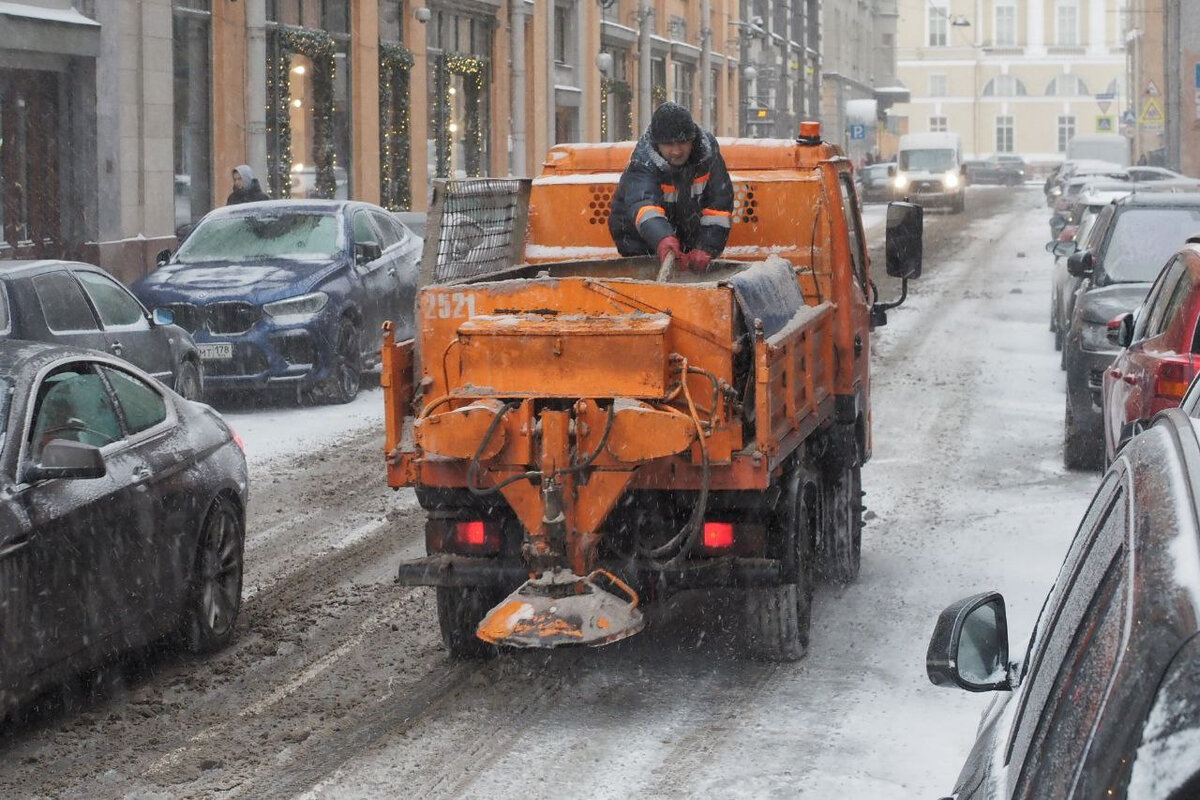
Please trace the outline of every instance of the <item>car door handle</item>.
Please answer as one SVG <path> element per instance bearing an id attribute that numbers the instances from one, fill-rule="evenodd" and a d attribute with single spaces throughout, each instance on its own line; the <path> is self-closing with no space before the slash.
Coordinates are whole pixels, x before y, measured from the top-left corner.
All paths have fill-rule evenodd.
<path id="1" fill-rule="evenodd" d="M 133 471 L 133 475 L 136 483 L 143 483 L 149 480 L 153 475 L 152 470 L 145 465 L 136 467 Z"/>
<path id="2" fill-rule="evenodd" d="M 118 355 L 122 354 L 123 347 L 120 341 L 114 341 L 110 348 L 112 352 Z"/>
<path id="3" fill-rule="evenodd" d="M 393 277 L 396 275 L 396 271 L 394 267 L 389 267 L 387 271 L 388 275 Z"/>

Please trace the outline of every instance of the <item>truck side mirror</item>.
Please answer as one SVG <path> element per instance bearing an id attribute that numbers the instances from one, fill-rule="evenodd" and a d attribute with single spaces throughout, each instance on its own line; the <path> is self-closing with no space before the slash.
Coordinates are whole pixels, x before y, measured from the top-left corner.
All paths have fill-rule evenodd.
<path id="1" fill-rule="evenodd" d="M 888 204 L 886 220 L 886 240 L 885 244 L 886 270 L 889 276 L 907 279 L 920 277 L 923 253 L 923 208 L 916 204 L 900 201 L 894 201 Z"/>
<path id="2" fill-rule="evenodd" d="M 1070 275 L 1076 277 L 1086 277 L 1092 274 L 1093 268 L 1093 258 L 1090 251 L 1080 251 L 1071 254 L 1067 260 L 1067 270 Z"/>

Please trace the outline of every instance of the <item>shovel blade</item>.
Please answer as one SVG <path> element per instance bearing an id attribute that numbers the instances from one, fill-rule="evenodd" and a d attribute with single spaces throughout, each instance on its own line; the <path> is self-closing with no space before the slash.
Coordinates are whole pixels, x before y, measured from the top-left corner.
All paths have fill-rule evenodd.
<path id="1" fill-rule="evenodd" d="M 636 592 L 608 572 L 596 571 L 585 577 L 563 570 L 556 569 L 530 579 L 492 609 L 478 625 L 477 637 L 495 645 L 531 648 L 549 648 L 565 645 L 603 646 L 641 631 L 645 624 Z"/>

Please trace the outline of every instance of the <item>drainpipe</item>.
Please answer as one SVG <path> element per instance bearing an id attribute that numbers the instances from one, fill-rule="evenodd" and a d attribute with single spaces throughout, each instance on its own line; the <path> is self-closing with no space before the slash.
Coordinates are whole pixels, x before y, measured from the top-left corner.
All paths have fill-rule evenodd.
<path id="1" fill-rule="evenodd" d="M 641 0 L 639 10 L 639 29 L 638 100 L 639 128 L 633 132 L 635 139 L 649 124 L 652 111 L 651 84 L 651 46 L 650 23 L 652 13 L 650 0 Z"/>
<path id="2" fill-rule="evenodd" d="M 245 102 L 247 163 L 269 183 L 267 172 L 266 110 L 266 0 L 246 0 L 247 61 Z"/>
<path id="3" fill-rule="evenodd" d="M 701 0 L 700 9 L 701 18 L 700 23 L 701 56 L 700 65 L 702 89 L 701 93 L 700 116 L 702 127 L 708 129 L 710 125 L 710 118 L 712 111 L 712 100 L 713 88 L 711 84 L 711 47 L 712 31 L 710 27 L 711 13 L 711 0 Z"/>
<path id="4" fill-rule="evenodd" d="M 517 176 L 525 175 L 527 170 L 526 157 L 526 97 L 525 78 L 526 74 L 525 53 L 525 23 L 526 17 L 525 0 L 510 0 L 510 45 L 512 65 L 511 84 L 511 131 L 512 145 L 510 160 L 510 174 Z"/>

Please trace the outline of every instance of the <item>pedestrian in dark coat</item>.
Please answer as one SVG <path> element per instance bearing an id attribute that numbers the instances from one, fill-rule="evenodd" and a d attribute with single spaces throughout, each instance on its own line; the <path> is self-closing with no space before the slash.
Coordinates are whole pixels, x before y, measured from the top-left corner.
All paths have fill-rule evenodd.
<path id="1" fill-rule="evenodd" d="M 733 203 L 733 187 L 715 137 L 698 126 L 687 109 L 673 102 L 665 102 L 656 109 L 648 127 L 636 144 L 629 163 L 621 177 L 612 204 L 608 228 L 621 255 L 655 254 L 662 263 L 669 253 L 675 256 L 677 267 L 700 272 L 706 271 L 710 260 L 723 252 L 731 227 Z"/>
<path id="2" fill-rule="evenodd" d="M 230 205 L 271 199 L 262 189 L 251 168 L 247 165 L 240 165 L 232 170 L 233 190 L 229 195 L 225 204 Z"/>

